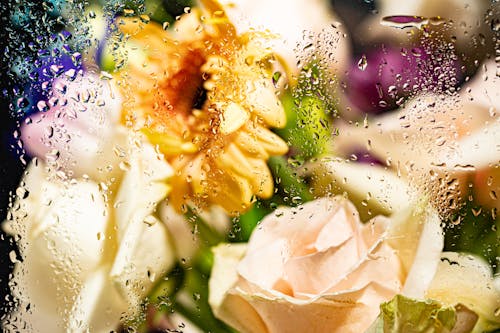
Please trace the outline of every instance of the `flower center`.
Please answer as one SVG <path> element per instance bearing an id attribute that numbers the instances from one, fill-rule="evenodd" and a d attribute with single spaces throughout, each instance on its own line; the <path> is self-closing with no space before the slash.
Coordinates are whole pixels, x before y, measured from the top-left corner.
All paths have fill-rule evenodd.
<path id="1" fill-rule="evenodd" d="M 168 79 L 161 82 L 155 103 L 158 107 L 156 114 L 165 121 L 169 119 L 164 119 L 164 115 L 169 116 L 173 114 L 188 116 L 191 112 L 193 108 L 201 109 L 206 99 L 206 93 L 203 88 L 204 76 L 201 70 L 202 65 L 205 63 L 205 55 L 202 49 L 191 49 L 180 50 L 176 56 L 179 56 L 178 63 L 172 68 L 166 68 Z"/>

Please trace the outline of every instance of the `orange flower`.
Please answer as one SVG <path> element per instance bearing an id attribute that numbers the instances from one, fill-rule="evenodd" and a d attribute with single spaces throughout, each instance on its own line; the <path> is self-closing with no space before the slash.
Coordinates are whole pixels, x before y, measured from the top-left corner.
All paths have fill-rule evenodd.
<path id="1" fill-rule="evenodd" d="M 183 16 L 176 24 L 173 30 L 165 31 L 155 23 L 144 24 L 140 19 L 120 19 L 119 27 L 142 52 L 138 57 L 129 57 L 128 66 L 119 73 L 119 82 L 123 95 L 129 97 L 123 105 L 123 119 L 125 123 L 143 131 L 166 157 L 175 170 L 171 183 L 174 187 L 168 200 L 180 210 L 189 201 L 201 206 L 211 203 L 220 205 L 230 213 L 236 214 L 248 208 L 256 197 L 267 198 L 273 194 L 273 180 L 266 163 L 269 156 L 287 153 L 287 146 L 283 140 L 270 131 L 268 127 L 283 127 L 286 121 L 284 110 L 276 94 L 272 81 L 272 68 L 273 54 L 260 42 L 268 36 L 254 32 L 238 36 L 219 5 L 212 1 L 203 1 L 207 13 L 196 10 Z M 139 63 L 135 58 L 143 58 Z"/>

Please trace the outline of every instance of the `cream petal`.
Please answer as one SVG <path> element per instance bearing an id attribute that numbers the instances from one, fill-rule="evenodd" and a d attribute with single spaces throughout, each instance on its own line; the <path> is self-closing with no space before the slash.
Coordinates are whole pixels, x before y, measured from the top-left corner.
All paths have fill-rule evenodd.
<path id="1" fill-rule="evenodd" d="M 172 235 L 172 242 L 178 259 L 189 263 L 193 256 L 199 248 L 199 240 L 193 231 L 193 229 L 184 216 L 178 213 L 172 206 L 165 202 L 160 205 L 159 212 L 160 220 L 166 227 L 170 235 Z"/>
<path id="2" fill-rule="evenodd" d="M 108 212 L 97 185 L 91 182 L 77 182 L 73 184 L 65 185 L 50 180 L 49 175 L 46 173 L 41 175 L 45 182 L 58 186 L 53 191 L 54 197 L 46 198 L 49 208 L 41 215 L 37 217 L 41 219 L 33 224 L 37 227 L 28 231 L 28 246 L 37 247 L 40 254 L 46 254 L 46 259 L 66 261 L 73 264 L 66 270 L 86 272 L 98 265 L 100 254 L 103 248 L 103 241 L 99 239 L 99 235 L 103 235 L 107 228 Z M 30 219 L 38 216 L 31 216 L 29 210 L 25 218 Z M 38 205 L 43 205 L 43 202 L 37 202 Z M 41 164 L 38 168 L 44 168 Z"/>
<path id="3" fill-rule="evenodd" d="M 380 167 L 363 164 L 350 163 L 342 161 L 333 160 L 331 161 L 323 161 L 311 166 L 313 169 L 313 176 L 314 186 L 319 194 L 327 195 L 347 193 L 350 200 L 355 203 L 362 216 L 364 220 L 371 215 L 383 214 L 388 215 L 403 209 L 410 204 L 412 193 L 406 182 L 404 181 L 395 174 Z M 367 213 L 368 208 L 372 214 Z"/>
<path id="4" fill-rule="evenodd" d="M 13 294 L 19 296 L 22 304 L 30 304 L 33 310 L 31 314 L 19 313 L 21 321 L 26 320 L 28 326 L 52 328 L 54 332 L 62 331 L 68 325 L 69 312 L 83 283 L 91 273 L 101 263 L 101 254 L 104 249 L 104 240 L 99 236 L 105 234 L 108 226 L 107 208 L 96 184 L 76 181 L 68 184 L 55 180 L 46 172 L 42 162 L 37 165 L 31 164 L 28 169 L 29 175 L 25 180 L 29 182 L 29 187 L 32 191 L 26 200 L 30 203 L 20 206 L 29 210 L 23 212 L 19 210 L 14 214 L 23 214 L 14 220 L 17 223 L 28 222 L 15 227 L 15 234 L 26 237 L 20 245 L 24 261 L 16 263 L 14 279 L 17 283 L 12 290 Z M 37 326 L 44 317 L 53 322 L 44 326 Z M 31 187 L 33 182 L 40 184 L 36 187 Z M 22 231 L 22 227 L 30 229 Z M 35 181 L 33 177 L 41 178 Z"/>
<path id="5" fill-rule="evenodd" d="M 422 298 L 433 278 L 437 268 L 440 255 L 444 245 L 444 236 L 441 227 L 441 221 L 436 211 L 431 206 L 424 202 L 414 203 L 409 207 L 398 212 L 391 217 L 392 222 L 388 230 L 387 242 L 396 252 L 401 261 L 406 278 L 402 293 L 403 295 L 414 298 Z"/>
<path id="6" fill-rule="evenodd" d="M 326 222 L 330 221 L 340 208 L 341 199 L 331 199 L 326 198 L 319 199 L 295 208 L 291 208 L 282 207 L 277 209 L 263 220 L 259 224 L 252 234 L 249 244 L 249 251 L 250 253 L 273 242 L 276 239 L 287 239 L 290 244 L 290 248 L 292 252 L 296 252 L 308 247 L 313 248 L 318 235 Z M 307 223 L 304 223 L 304 216 L 307 217 Z"/>
<path id="7" fill-rule="evenodd" d="M 343 204 L 342 209 L 337 210 L 327 223 L 323 226 L 316 238 L 314 246 L 318 251 L 322 251 L 332 247 L 337 247 L 344 243 L 355 236 L 361 226 L 357 212 L 353 206 L 345 201 Z"/>
<path id="8" fill-rule="evenodd" d="M 173 247 L 164 227 L 158 220 L 154 214 L 158 203 L 166 197 L 169 187 L 163 182 L 172 175 L 172 170 L 161 155 L 157 154 L 152 146 L 145 142 L 141 136 L 132 136 L 129 143 L 130 151 L 130 167 L 125 173 L 116 197 L 114 205 L 115 209 L 117 241 L 119 245 L 110 274 L 122 296 L 132 308 L 136 308 L 153 282 L 168 270 L 172 266 L 174 259 Z"/>
<path id="9" fill-rule="evenodd" d="M 75 303 L 74 303 L 70 313 L 68 331 L 73 332 L 81 332 L 87 330 L 91 332 L 107 333 L 117 328 L 122 318 L 131 315 L 126 303 L 113 285 L 109 277 L 109 265 L 105 265 L 90 274 L 80 291 Z"/>
<path id="10" fill-rule="evenodd" d="M 138 310 L 141 301 L 147 294 L 154 282 L 166 274 L 174 264 L 176 259 L 173 244 L 164 225 L 153 217 L 150 217 L 147 221 L 153 225 L 148 225 L 140 220 L 131 221 L 121 242 L 111 270 L 110 275 L 122 297 L 126 300 L 131 314 Z"/>
<path id="11" fill-rule="evenodd" d="M 357 262 L 355 266 L 349 269 L 348 271 L 337 278 L 335 282 L 332 282 L 327 290 L 323 290 L 321 294 L 330 293 L 340 293 L 349 290 L 355 290 L 362 289 L 374 282 L 383 287 L 387 291 L 392 291 L 393 295 L 399 293 L 401 289 L 403 281 L 405 277 L 402 273 L 400 260 L 394 250 L 387 243 L 380 239 L 377 243 L 373 244 L 372 248 L 367 251 L 361 260 Z M 379 305 L 375 303 L 374 306 Z"/>
<path id="12" fill-rule="evenodd" d="M 226 292 L 237 282 L 238 278 L 237 266 L 239 261 L 242 259 L 246 251 L 246 244 L 240 243 L 228 244 L 222 243 L 211 249 L 214 255 L 214 263 L 209 284 L 210 291 L 209 296 L 209 303 L 215 310 L 222 304 Z"/>
<path id="13" fill-rule="evenodd" d="M 480 258 L 469 255 L 452 252 L 444 252 L 435 276 L 426 293 L 426 297 L 438 300 L 448 305 L 453 305 L 460 303 L 464 305 L 479 315 L 479 320 L 473 332 L 479 332 L 492 330 L 500 327 L 500 314 L 497 313 L 500 306 L 500 290 L 495 288 L 492 274 L 490 266 Z"/>
<path id="14" fill-rule="evenodd" d="M 228 216 L 225 212 L 223 208 L 219 206 L 212 205 L 207 209 L 202 211 L 196 212 L 209 226 L 213 228 L 218 232 L 222 234 L 228 232 L 229 227 L 230 229 L 231 222 Z"/>
<path id="15" fill-rule="evenodd" d="M 147 143 L 142 141 L 141 137 L 131 138 L 132 142 L 129 145 L 131 149 L 129 162 L 130 168 L 126 171 L 124 175 L 114 203 L 116 218 L 118 237 L 120 240 L 129 223 L 139 220 L 142 224 L 142 220 L 153 212 L 158 202 L 165 198 L 169 189 L 164 182 L 167 178 L 171 176 L 173 171 L 167 163 L 162 155 L 157 154 L 152 146 Z"/>
<path id="16" fill-rule="evenodd" d="M 282 238 L 280 238 L 258 249 L 255 249 L 250 252 L 243 258 L 238 266 L 238 273 L 244 278 L 265 289 L 272 289 L 284 274 L 285 267 L 284 266 L 290 255 L 290 251 L 287 240 Z"/>
<path id="17" fill-rule="evenodd" d="M 457 146 L 454 150 L 453 156 L 447 158 L 445 157 L 441 157 L 440 161 L 444 161 L 446 165 L 446 168 L 456 172 L 465 172 L 461 170 L 469 170 L 474 167 L 477 170 L 488 167 L 492 167 L 500 163 L 500 117 L 497 121 L 480 129 L 476 132 L 458 141 Z"/>
<path id="18" fill-rule="evenodd" d="M 289 284 L 294 294 L 318 294 L 330 288 L 329 287 L 342 281 L 345 277 L 342 273 L 348 271 L 359 262 L 359 257 L 352 254 L 357 252 L 357 248 L 356 239 L 351 237 L 338 247 L 333 247 L 326 250 L 308 255 L 289 258 L 284 266 L 284 277 Z"/>
<path id="19" fill-rule="evenodd" d="M 66 325 L 63 318 L 68 315 L 67 309 L 71 307 L 71 301 L 76 295 L 78 284 L 71 289 L 58 290 L 58 286 L 66 284 L 72 279 L 64 279 L 61 275 L 57 275 L 52 272 L 47 270 L 47 265 L 46 261 L 37 256 L 36 250 L 30 248 L 24 251 L 24 260 L 22 265 L 17 263 L 14 268 L 13 275 L 11 283 L 15 284 L 15 288 L 11 288 L 12 295 L 18 299 L 19 304 L 17 309 L 10 316 L 10 324 L 6 322 L 1 325 L 9 332 L 17 332 L 19 328 L 25 326 L 27 331 L 34 332 L 43 332 L 42 328 L 52 332 L 63 332 Z M 31 311 L 24 310 L 29 306 Z"/>
<path id="20" fill-rule="evenodd" d="M 87 174 L 97 180 L 103 180 L 110 176 L 107 166 L 116 167 L 119 162 L 117 158 L 112 152 L 114 143 L 122 143 L 123 139 L 120 130 L 116 130 L 121 104 L 121 99 L 110 82 L 102 80 L 91 75 L 78 78 L 72 82 L 61 80 L 56 81 L 55 86 L 64 86 L 67 91 L 64 95 L 55 89 L 54 93 L 59 102 L 47 112 L 33 115 L 31 124 L 24 124 L 21 130 L 21 136 L 28 153 L 48 162 L 52 161 L 77 177 Z M 57 150 L 57 159 L 53 156 L 46 157 L 52 150 Z"/>
<path id="21" fill-rule="evenodd" d="M 272 333 L 291 332 L 362 332 L 367 329 L 377 316 L 379 311 L 378 306 L 373 306 L 390 297 L 393 293 L 378 285 L 373 283 L 360 290 L 352 291 L 341 294 L 330 294 L 318 296 L 307 300 L 302 300 L 284 295 L 274 294 L 269 294 L 265 291 L 259 289 L 248 292 L 246 287 L 237 287 L 229 291 L 221 307 L 224 311 L 219 312 L 219 317 L 231 323 L 237 329 L 242 332 L 267 332 Z"/>
<path id="22" fill-rule="evenodd" d="M 23 199 L 18 197 L 15 202 L 14 207 L 20 207 L 9 213 L 10 217 L 1 225 L 6 233 L 13 235 L 20 235 L 18 244 L 21 255 L 27 246 L 26 241 L 30 240 L 30 235 L 35 234 L 39 234 L 47 227 L 41 224 L 43 218 L 51 208 L 50 203 L 53 199 L 57 197 L 60 190 L 57 185 L 51 182 L 47 181 L 47 175 L 46 166 L 35 158 L 30 163 L 26 169 L 21 183 L 15 193 L 20 193 L 22 197 L 28 195 Z"/>

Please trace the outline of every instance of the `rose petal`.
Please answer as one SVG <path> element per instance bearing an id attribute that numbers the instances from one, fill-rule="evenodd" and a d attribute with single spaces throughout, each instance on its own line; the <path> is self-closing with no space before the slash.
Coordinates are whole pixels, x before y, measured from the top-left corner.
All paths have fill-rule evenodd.
<path id="1" fill-rule="evenodd" d="M 108 278 L 109 268 L 104 266 L 98 270 L 91 273 L 83 285 L 69 314 L 68 326 L 68 330 L 74 332 L 88 330 L 95 332 L 108 332 L 116 328 L 120 321 L 122 314 L 127 310 L 127 306 L 115 289 L 111 286 Z"/>
<path id="2" fill-rule="evenodd" d="M 397 254 L 400 259 L 407 277 L 402 294 L 409 297 L 416 298 L 422 298 L 430 283 L 436 271 L 440 256 L 444 243 L 444 236 L 440 225 L 441 221 L 436 211 L 429 205 L 424 202 L 419 204 L 414 204 L 406 209 L 398 212 L 391 217 L 392 222 L 388 230 L 387 242 L 391 247 L 397 251 Z"/>

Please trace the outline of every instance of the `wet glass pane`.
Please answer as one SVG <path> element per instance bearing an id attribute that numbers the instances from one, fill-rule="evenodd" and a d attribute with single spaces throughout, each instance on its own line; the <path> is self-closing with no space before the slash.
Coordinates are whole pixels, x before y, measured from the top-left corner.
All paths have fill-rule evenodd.
<path id="1" fill-rule="evenodd" d="M 145 0 L 29 1 L 9 0 L 1 5 L 3 25 L 0 195 L 1 328 L 7 332 L 248 332 L 255 333 L 316 332 L 417 333 L 500 332 L 500 4 L 493 0 L 394 1 L 304 0 Z"/>

